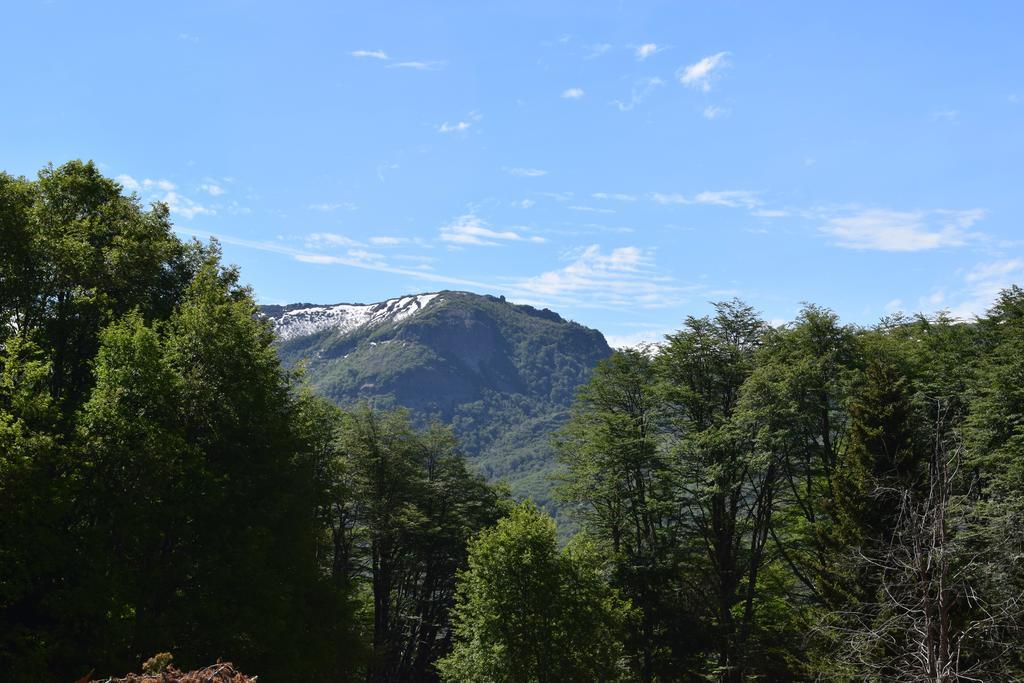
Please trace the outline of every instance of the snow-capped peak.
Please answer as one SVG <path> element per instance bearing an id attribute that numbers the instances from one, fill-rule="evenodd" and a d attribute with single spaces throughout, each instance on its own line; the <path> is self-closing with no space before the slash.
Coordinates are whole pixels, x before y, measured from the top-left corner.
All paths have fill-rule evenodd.
<path id="1" fill-rule="evenodd" d="M 316 306 L 286 311 L 280 317 L 273 320 L 274 330 L 280 340 L 284 341 L 330 329 L 345 334 L 366 327 L 374 327 L 386 322 L 398 322 L 418 313 L 437 297 L 438 292 L 400 297 L 373 304 L 341 304 L 322 306 Z"/>

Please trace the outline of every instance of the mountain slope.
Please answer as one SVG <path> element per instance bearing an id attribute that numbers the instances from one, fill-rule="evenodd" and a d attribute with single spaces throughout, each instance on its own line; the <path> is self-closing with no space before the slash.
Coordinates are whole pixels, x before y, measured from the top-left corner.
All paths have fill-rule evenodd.
<path id="1" fill-rule="evenodd" d="M 307 376 L 315 390 L 342 406 L 366 399 L 379 406 L 406 406 L 422 419 L 437 417 L 452 424 L 469 458 L 487 477 L 507 479 L 516 494 L 529 495 L 542 502 L 548 500 L 554 463 L 549 441 L 552 433 L 565 422 L 578 385 L 587 381 L 595 364 L 612 352 L 600 332 L 563 319 L 553 311 L 508 303 L 504 299 L 463 292 L 447 291 L 402 297 L 375 304 L 263 306 L 261 311 L 273 320 L 279 341 L 279 353 L 286 364 L 306 362 Z"/>

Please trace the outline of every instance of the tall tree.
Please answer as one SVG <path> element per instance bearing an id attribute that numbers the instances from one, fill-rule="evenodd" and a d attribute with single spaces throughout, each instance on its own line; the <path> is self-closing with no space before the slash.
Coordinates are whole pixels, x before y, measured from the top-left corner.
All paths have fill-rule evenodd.
<path id="1" fill-rule="evenodd" d="M 604 581 L 600 560 L 592 547 L 583 543 L 558 551 L 554 521 L 526 502 L 499 521 L 495 528 L 482 531 L 470 546 L 469 567 L 460 577 L 455 621 L 456 639 L 454 651 L 439 664 L 443 680 L 524 683 L 614 681 L 622 679 L 620 632 L 629 608 Z"/>
<path id="2" fill-rule="evenodd" d="M 587 534 L 607 550 L 612 561 L 614 582 L 640 613 L 627 641 L 638 677 L 646 682 L 679 668 L 682 656 L 694 650 L 693 629 L 686 624 L 690 611 L 680 603 L 674 533 L 669 521 L 673 510 L 669 473 L 672 468 L 663 447 L 664 403 L 656 388 L 655 364 L 648 350 L 623 350 L 598 365 L 590 382 L 580 389 L 570 422 L 555 440 L 560 460 L 567 469 L 559 487 L 559 498 L 569 505 Z"/>
<path id="3" fill-rule="evenodd" d="M 716 637 L 716 669 L 721 680 L 742 680 L 752 659 L 751 637 L 756 629 L 756 605 L 760 596 L 762 572 L 767 561 L 766 548 L 777 486 L 777 463 L 756 448 L 757 423 L 739 412 L 744 384 L 754 369 L 754 360 L 767 328 L 752 308 L 738 301 L 717 303 L 714 317 L 688 318 L 682 331 L 668 336 L 668 343 L 656 361 L 671 432 L 670 446 L 674 461 L 674 495 L 681 544 L 695 588 L 709 590 L 713 607 L 707 619 Z"/>
<path id="4" fill-rule="evenodd" d="M 495 522 L 500 512 L 500 493 L 469 471 L 449 430 L 435 425 L 423 431 L 415 430 L 406 412 L 378 413 L 364 406 L 344 415 L 338 447 L 340 490 L 350 497 L 351 505 L 335 504 L 332 530 L 337 555 L 333 565 L 342 583 L 367 585 L 372 606 L 372 638 L 373 656 L 368 672 L 368 681 L 412 681 L 433 680 L 435 661 L 451 647 L 450 609 L 454 603 L 456 571 L 465 566 L 468 541 L 476 531 Z"/>
<path id="5" fill-rule="evenodd" d="M 283 680 L 315 677 L 345 679 L 352 621 L 345 599 L 317 571 L 311 441 L 299 427 L 299 402 L 271 344 L 272 335 L 234 269 L 220 267 L 217 246 L 184 245 L 172 235 L 165 205 L 146 210 L 88 163 L 45 168 L 36 182 L 0 177 L 0 230 L 17 241 L 2 247 L 12 258 L 0 267 L 0 506 L 0 678 L 16 680 L 69 680 L 95 669 L 97 673 L 130 670 L 156 649 L 174 649 L 184 664 L 230 657 Z"/>

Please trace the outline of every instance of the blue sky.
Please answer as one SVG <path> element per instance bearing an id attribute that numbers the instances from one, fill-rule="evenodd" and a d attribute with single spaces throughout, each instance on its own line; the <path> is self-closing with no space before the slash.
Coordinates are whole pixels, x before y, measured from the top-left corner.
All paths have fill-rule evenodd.
<path id="1" fill-rule="evenodd" d="M 803 300 L 829 306 L 851 322 L 870 323 L 889 312 L 947 309 L 965 317 L 983 310 L 1001 286 L 1024 280 L 1023 160 L 1024 146 L 1024 6 L 1019 3 L 603 2 L 244 2 L 119 3 L 25 0 L 7 5 L 0 28 L 2 169 L 30 176 L 48 162 L 90 158 L 146 201 L 167 200 L 181 235 L 219 236 L 228 261 L 239 264 L 261 302 L 369 302 L 408 293 L 450 288 L 507 295 L 512 300 L 544 305 L 605 332 L 616 343 L 656 338 L 717 299 L 740 296 L 777 322 L 793 317 Z"/>

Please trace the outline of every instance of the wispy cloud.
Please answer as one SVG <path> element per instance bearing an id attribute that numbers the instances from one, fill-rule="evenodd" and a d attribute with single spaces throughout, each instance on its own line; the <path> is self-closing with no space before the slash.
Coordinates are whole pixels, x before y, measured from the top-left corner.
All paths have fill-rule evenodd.
<path id="1" fill-rule="evenodd" d="M 731 113 L 730 109 L 712 105 L 706 107 L 703 111 L 703 117 L 712 120 L 727 116 Z"/>
<path id="2" fill-rule="evenodd" d="M 677 75 L 681 83 L 686 86 L 696 88 L 706 92 L 710 90 L 712 81 L 720 70 L 728 65 L 727 58 L 730 54 L 724 51 L 706 57 L 693 64 L 683 67 L 678 71 Z"/>
<path id="3" fill-rule="evenodd" d="M 350 52 L 350 55 L 357 58 L 369 58 L 381 60 L 388 60 L 389 58 L 388 54 L 381 50 L 357 50 Z"/>
<path id="4" fill-rule="evenodd" d="M 594 207 L 583 205 L 571 205 L 566 208 L 572 210 L 584 212 L 599 213 L 609 214 L 616 212 L 613 209 Z"/>
<path id="5" fill-rule="evenodd" d="M 693 202 L 697 204 L 704 204 L 731 207 L 741 207 L 752 208 L 761 204 L 756 193 L 744 190 L 729 190 L 727 191 L 705 191 L 698 194 L 693 198 Z"/>
<path id="6" fill-rule="evenodd" d="M 692 196 L 688 196 L 678 193 L 650 193 L 649 198 L 654 202 L 665 205 L 709 205 L 729 207 L 741 207 L 752 209 L 762 204 L 755 192 L 743 190 L 727 190 L 725 191 L 704 191 Z"/>
<path id="7" fill-rule="evenodd" d="M 307 208 L 310 210 L 324 212 L 333 212 L 339 209 L 354 210 L 357 208 L 355 204 L 350 202 L 330 203 L 332 202 L 325 202 L 310 204 Z"/>
<path id="8" fill-rule="evenodd" d="M 511 168 L 505 167 L 502 169 L 511 175 L 518 177 L 539 177 L 547 175 L 548 171 L 534 168 L 513 167 Z"/>
<path id="9" fill-rule="evenodd" d="M 226 190 L 221 186 L 215 183 L 205 183 L 199 186 L 199 190 L 203 191 L 212 196 L 220 196 L 226 193 Z"/>
<path id="10" fill-rule="evenodd" d="M 634 202 L 638 199 L 635 195 L 623 193 L 614 193 L 598 192 L 591 195 L 594 199 L 609 200 L 614 200 L 624 202 Z"/>
<path id="11" fill-rule="evenodd" d="M 435 60 L 433 61 L 410 61 L 396 62 L 388 65 L 388 68 L 400 68 L 424 71 L 432 71 L 441 69 L 446 62 Z"/>
<path id="12" fill-rule="evenodd" d="M 670 277 L 662 273 L 656 268 L 653 251 L 630 246 L 616 248 L 607 254 L 596 244 L 573 254 L 571 262 L 563 268 L 546 272 L 536 276 L 515 280 L 509 284 L 513 290 L 527 295 L 580 305 L 596 305 L 606 306 L 654 308 L 678 303 L 679 297 L 686 289 L 675 285 Z"/>
<path id="13" fill-rule="evenodd" d="M 676 328 L 668 324 L 650 324 L 641 326 L 645 329 L 623 334 L 605 334 L 606 340 L 613 349 L 622 349 L 643 347 L 649 345 L 663 343 L 666 336 L 674 332 Z"/>
<path id="14" fill-rule="evenodd" d="M 174 191 L 169 191 L 159 200 L 167 205 L 171 213 L 179 215 L 187 220 L 191 220 L 200 215 L 216 215 L 216 210 L 198 203 L 193 200 Z"/>
<path id="15" fill-rule="evenodd" d="M 200 40 L 199 36 L 189 33 L 179 33 L 177 37 L 182 41 L 192 43 L 194 44 L 199 42 Z"/>
<path id="16" fill-rule="evenodd" d="M 350 238 L 346 236 L 334 233 L 312 233 L 305 238 L 305 247 L 313 249 L 319 249 L 335 247 L 359 247 L 364 246 L 358 241 Z"/>
<path id="17" fill-rule="evenodd" d="M 388 62 L 387 68 L 398 68 L 418 70 L 424 71 L 437 70 L 444 66 L 446 62 L 439 60 L 416 60 L 394 61 L 390 55 L 382 50 L 368 50 L 362 49 L 351 51 L 349 54 L 353 57 L 360 59 L 365 59 L 378 60 L 384 62 Z"/>
<path id="18" fill-rule="evenodd" d="M 582 98 L 586 94 L 582 88 L 574 87 L 565 90 L 561 93 L 561 97 L 565 99 L 578 99 Z"/>
<path id="19" fill-rule="evenodd" d="M 300 262 L 322 265 L 340 265 L 360 269 L 384 272 L 411 277 L 420 280 L 441 283 L 470 288 L 494 291 L 496 288 L 491 284 L 463 278 L 448 276 L 425 269 L 421 266 L 416 269 L 392 266 L 380 260 L 378 255 L 365 253 L 378 258 L 367 260 L 357 257 L 364 252 L 354 248 L 348 253 L 341 255 L 318 253 L 301 250 L 279 242 L 250 240 L 221 233 L 213 233 L 176 225 L 175 232 L 180 234 L 198 237 L 211 237 L 225 243 L 289 256 Z"/>
<path id="20" fill-rule="evenodd" d="M 953 298 L 956 303 L 948 309 L 954 317 L 966 320 L 985 314 L 997 299 L 1001 291 L 1013 285 L 1024 282 L 1024 258 L 1007 258 L 977 265 L 964 276 L 964 285 L 962 291 L 954 293 Z"/>
<path id="21" fill-rule="evenodd" d="M 171 181 L 164 179 L 150 179 L 136 180 L 134 177 L 124 174 L 116 176 L 115 180 L 127 190 L 136 192 L 150 190 L 172 191 L 176 189 L 176 185 Z"/>
<path id="22" fill-rule="evenodd" d="M 835 246 L 849 249 L 900 252 L 912 252 L 962 246 L 981 235 L 969 229 L 985 216 L 984 210 L 979 209 L 955 211 L 945 210 L 919 211 L 897 211 L 885 209 L 865 209 L 852 214 L 832 216 L 819 228 L 821 232 L 831 237 Z"/>
<path id="23" fill-rule="evenodd" d="M 447 122 L 442 123 L 438 130 L 440 133 L 464 132 L 470 128 L 472 124 L 465 121 L 458 121 L 457 123 L 451 124 Z"/>
<path id="24" fill-rule="evenodd" d="M 398 169 L 399 165 L 395 163 L 382 163 L 377 165 L 377 176 L 380 182 L 385 182 L 385 178 L 388 173 L 392 170 Z"/>
<path id="25" fill-rule="evenodd" d="M 122 174 L 116 177 L 117 182 L 128 191 L 139 193 L 148 201 L 160 202 L 166 204 L 171 213 L 189 220 L 201 215 L 216 215 L 216 209 L 199 203 L 177 191 L 177 186 L 171 181 L 164 179 L 148 179 L 138 180 L 129 175 Z"/>
<path id="26" fill-rule="evenodd" d="M 664 48 L 660 48 L 654 43 L 646 43 L 635 48 L 634 54 L 637 59 L 642 61 L 655 54 L 661 51 Z"/>
<path id="27" fill-rule="evenodd" d="M 511 242 L 521 242 L 542 243 L 546 241 L 542 236 L 530 236 L 511 230 L 495 230 L 488 226 L 486 222 L 473 214 L 467 214 L 457 218 L 450 224 L 441 228 L 439 237 L 442 241 L 457 245 L 490 246 L 499 246 L 504 243 Z"/>
<path id="28" fill-rule="evenodd" d="M 369 239 L 370 243 L 380 246 L 397 246 L 407 244 L 412 240 L 407 237 L 385 236 L 374 236 Z"/>
<path id="29" fill-rule="evenodd" d="M 594 59 L 603 55 L 609 51 L 613 46 L 609 43 L 598 43 L 590 47 L 590 51 L 585 55 L 584 59 Z"/>
<path id="30" fill-rule="evenodd" d="M 619 110 L 624 112 L 630 111 L 640 104 L 659 87 L 665 83 L 660 77 L 649 77 L 641 80 L 633 86 L 629 100 L 625 101 L 619 100 L 615 100 L 611 103 L 616 105 Z"/>

